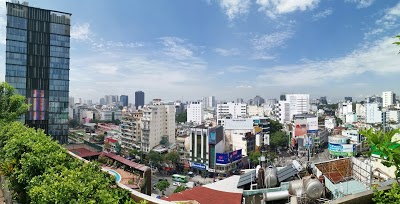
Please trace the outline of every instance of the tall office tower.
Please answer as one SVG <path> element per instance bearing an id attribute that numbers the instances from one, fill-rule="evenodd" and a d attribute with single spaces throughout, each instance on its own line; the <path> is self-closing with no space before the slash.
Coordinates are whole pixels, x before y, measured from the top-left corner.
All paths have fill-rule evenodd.
<path id="1" fill-rule="evenodd" d="M 108 105 L 112 104 L 113 100 L 112 102 L 112 95 L 105 95 L 105 100 L 106 104 L 104 105 Z"/>
<path id="2" fill-rule="evenodd" d="M 319 100 L 320 104 L 327 105 L 327 98 L 328 97 L 324 96 L 319 98 L 321 99 Z"/>
<path id="3" fill-rule="evenodd" d="M 265 103 L 265 99 L 257 95 L 253 100 L 254 105 L 260 106 Z"/>
<path id="4" fill-rule="evenodd" d="M 100 101 L 100 105 L 107 105 L 106 99 L 105 98 L 101 98 Z"/>
<path id="5" fill-rule="evenodd" d="M 6 59 L 6 82 L 15 87 L 17 93 L 26 97 L 27 102 L 30 106 L 27 112 L 21 119 L 29 126 L 42 129 L 60 143 L 64 144 L 68 142 L 68 114 L 69 92 L 69 64 L 70 32 L 70 22 L 71 14 L 62 12 L 31 7 L 25 2 L 21 4 L 6 2 L 7 12 Z"/>
<path id="6" fill-rule="evenodd" d="M 70 107 L 74 106 L 75 103 L 74 98 L 75 97 L 69 97 L 69 105 Z"/>
<path id="7" fill-rule="evenodd" d="M 116 104 L 118 104 L 119 101 L 118 98 L 119 100 L 118 95 L 112 95 L 111 98 L 112 98 L 112 102 Z"/>
<path id="8" fill-rule="evenodd" d="M 136 91 L 135 94 L 135 106 L 137 110 L 139 106 L 142 107 L 144 106 L 145 97 L 145 93 L 142 91 Z"/>
<path id="9" fill-rule="evenodd" d="M 388 92 L 383 92 L 382 95 L 382 106 L 385 107 L 392 105 L 395 103 L 395 98 L 396 98 L 395 94 L 391 91 L 386 91 Z"/>
<path id="10" fill-rule="evenodd" d="M 345 102 L 352 102 L 352 97 L 344 97 Z"/>
<path id="11" fill-rule="evenodd" d="M 121 95 L 120 98 L 121 103 L 122 101 L 122 106 L 128 106 L 128 96 L 126 95 Z"/>
<path id="12" fill-rule="evenodd" d="M 293 118 L 293 115 L 305 113 L 309 112 L 310 108 L 310 105 L 309 94 L 286 94 L 286 101 L 289 102 L 290 106 L 290 120 L 294 119 Z"/>

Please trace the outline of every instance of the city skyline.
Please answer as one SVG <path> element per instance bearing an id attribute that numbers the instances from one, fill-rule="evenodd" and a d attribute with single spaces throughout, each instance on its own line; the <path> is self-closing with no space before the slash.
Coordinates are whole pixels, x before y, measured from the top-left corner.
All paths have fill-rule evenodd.
<path id="1" fill-rule="evenodd" d="M 373 94 L 379 94 L 385 91 L 399 92 L 396 86 L 396 75 L 400 70 L 397 66 L 400 62 L 398 54 L 399 47 L 391 44 L 397 40 L 392 37 L 399 34 L 398 19 L 400 15 L 400 3 L 391 1 L 368 1 L 346 0 L 325 2 L 314 0 L 284 4 L 280 1 L 258 1 L 254 0 L 234 1 L 225 0 L 217 1 L 177 1 L 172 4 L 160 1 L 148 2 L 127 2 L 116 4 L 110 1 L 82 2 L 79 7 L 68 1 L 45 1 L 31 0 L 28 5 L 55 10 L 63 10 L 73 13 L 71 34 L 70 97 L 92 99 L 96 102 L 106 94 L 128 95 L 132 100 L 136 90 L 143 90 L 146 94 L 146 103 L 153 98 L 160 98 L 166 101 L 182 99 L 187 100 L 197 100 L 204 96 L 214 95 L 217 99 L 234 100 L 238 97 L 248 99 L 258 95 L 264 98 L 278 98 L 281 93 L 308 93 L 312 99 L 327 96 L 329 100 L 338 100 L 350 95 L 356 101 Z M 0 77 L 0 82 L 5 80 L 5 28 L 0 33 Z M 6 17 L 5 0 L 0 0 L 0 26 L 6 27 Z"/>

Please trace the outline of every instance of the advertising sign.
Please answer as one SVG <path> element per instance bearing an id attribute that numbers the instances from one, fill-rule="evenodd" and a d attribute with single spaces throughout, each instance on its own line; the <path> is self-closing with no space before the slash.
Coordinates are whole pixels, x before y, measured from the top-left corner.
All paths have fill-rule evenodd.
<path id="1" fill-rule="evenodd" d="M 209 144 L 216 144 L 216 132 L 210 132 L 209 135 Z"/>
<path id="2" fill-rule="evenodd" d="M 242 157 L 242 149 L 238 149 L 240 150 L 236 150 L 234 151 L 229 153 L 229 158 L 230 162 L 233 162 L 241 159 Z"/>
<path id="3" fill-rule="evenodd" d="M 317 117 L 313 117 L 311 118 L 307 118 L 307 133 L 314 133 L 318 132 L 318 119 Z"/>
<path id="4" fill-rule="evenodd" d="M 329 154 L 336 156 L 353 156 L 355 153 L 355 145 L 353 144 L 333 144 L 329 143 L 328 146 Z"/>
<path id="5" fill-rule="evenodd" d="M 307 127 L 306 125 L 302 125 L 298 124 L 295 126 L 294 135 L 295 136 L 302 136 L 306 134 L 307 134 Z"/>
<path id="6" fill-rule="evenodd" d="M 192 162 L 190 163 L 192 168 L 194 168 L 202 170 L 206 170 L 207 169 L 206 165 L 201 163 Z"/>
<path id="7" fill-rule="evenodd" d="M 216 153 L 216 163 L 219 164 L 228 164 L 229 162 L 229 157 L 228 153 Z"/>
<path id="8" fill-rule="evenodd" d="M 242 149 L 240 149 L 232 152 L 226 153 L 216 153 L 216 163 L 219 164 L 227 164 L 241 159 L 242 157 Z"/>
<path id="9" fill-rule="evenodd" d="M 339 137 L 330 136 L 328 137 L 328 141 L 329 143 L 338 144 L 346 144 L 348 139 L 347 137 Z"/>

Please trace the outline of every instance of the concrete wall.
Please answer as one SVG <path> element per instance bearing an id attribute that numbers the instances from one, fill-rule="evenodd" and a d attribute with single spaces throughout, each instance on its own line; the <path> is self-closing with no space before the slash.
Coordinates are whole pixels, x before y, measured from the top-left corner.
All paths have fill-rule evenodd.
<path id="1" fill-rule="evenodd" d="M 372 201 L 373 195 L 373 190 L 367 190 L 369 191 L 362 192 L 357 194 L 349 195 L 345 197 L 340 198 L 331 202 L 328 203 L 333 204 L 371 204 L 374 202 Z M 386 187 L 381 187 L 377 189 L 385 191 L 389 190 L 392 186 L 384 186 Z"/>

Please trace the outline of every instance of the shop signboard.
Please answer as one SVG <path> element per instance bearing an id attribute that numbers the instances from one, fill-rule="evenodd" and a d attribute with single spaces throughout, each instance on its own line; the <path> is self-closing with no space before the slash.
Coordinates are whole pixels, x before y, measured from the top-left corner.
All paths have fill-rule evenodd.
<path id="1" fill-rule="evenodd" d="M 313 117 L 311 118 L 307 118 L 307 133 L 314 133 L 318 132 L 318 119 L 317 117 Z"/>
<path id="2" fill-rule="evenodd" d="M 190 163 L 192 168 L 203 170 L 206 170 L 207 168 L 207 166 L 206 165 L 201 163 L 192 162 Z"/>
<path id="3" fill-rule="evenodd" d="M 353 144 L 333 144 L 329 143 L 328 146 L 329 154 L 335 156 L 354 156 L 356 152 L 355 149 L 355 145 Z"/>
<path id="4" fill-rule="evenodd" d="M 229 154 L 227 153 L 216 153 L 216 163 L 219 164 L 228 164 L 229 162 Z"/>
<path id="5" fill-rule="evenodd" d="M 242 157 L 242 149 L 238 149 L 240 150 L 236 150 L 234 151 L 229 153 L 229 158 L 230 162 L 233 162 L 241 159 Z"/>
<path id="6" fill-rule="evenodd" d="M 216 144 L 216 132 L 210 132 L 209 135 L 209 144 Z"/>

